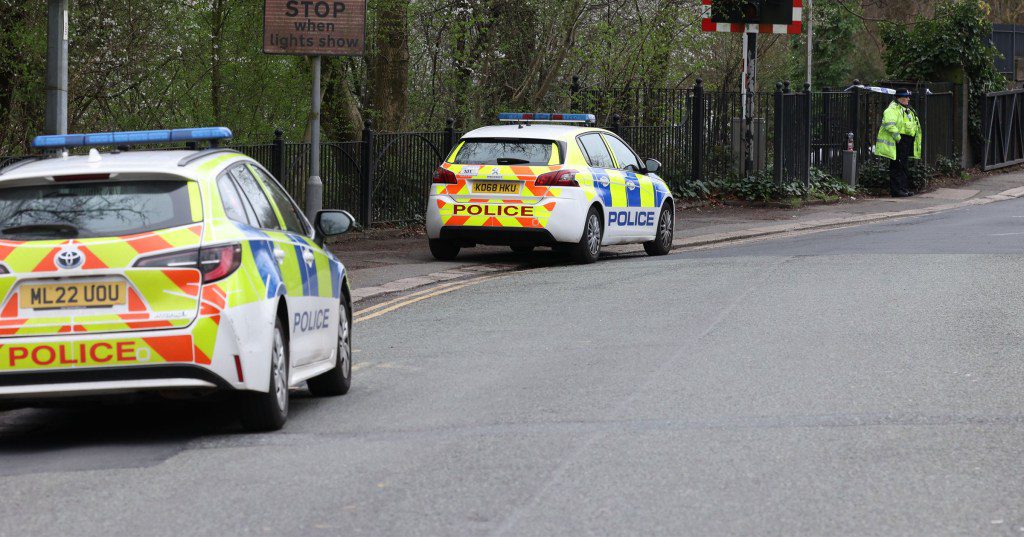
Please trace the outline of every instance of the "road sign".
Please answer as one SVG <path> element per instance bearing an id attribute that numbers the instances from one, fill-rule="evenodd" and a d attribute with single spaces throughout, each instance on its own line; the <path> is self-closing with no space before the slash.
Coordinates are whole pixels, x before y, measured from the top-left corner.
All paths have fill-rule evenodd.
<path id="1" fill-rule="evenodd" d="M 754 33 L 798 34 L 802 33 L 803 0 L 702 0 L 702 31 L 709 32 Z"/>
<path id="2" fill-rule="evenodd" d="M 366 0 L 265 0 L 263 49 L 264 53 L 321 56 L 361 56 L 365 50 Z"/>
<path id="3" fill-rule="evenodd" d="M 310 221 L 314 221 L 316 213 L 323 207 L 323 184 L 320 175 L 321 56 L 362 56 L 365 50 L 366 10 L 366 0 L 264 0 L 264 23 L 263 52 L 270 54 L 304 55 L 312 56 L 311 110 L 310 119 L 310 175 L 306 183 L 305 210 Z"/>

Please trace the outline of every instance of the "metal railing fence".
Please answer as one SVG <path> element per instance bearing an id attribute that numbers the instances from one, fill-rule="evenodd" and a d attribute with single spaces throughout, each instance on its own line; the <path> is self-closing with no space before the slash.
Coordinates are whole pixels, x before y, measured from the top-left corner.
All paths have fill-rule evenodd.
<path id="1" fill-rule="evenodd" d="M 732 131 L 740 124 L 742 105 L 740 92 L 706 91 L 699 79 L 693 88 L 664 90 L 636 88 L 614 93 L 578 89 L 572 96 L 573 110 L 592 105 L 599 114 L 599 123 L 620 135 L 644 158 L 657 158 L 663 165 L 659 173 L 673 189 L 682 189 L 696 182 L 737 176 L 739 134 Z M 324 208 L 347 208 L 365 226 L 423 221 L 432 173 L 461 136 L 450 119 L 442 130 L 422 132 L 376 132 L 368 121 L 359 141 L 323 142 L 321 152 L 321 178 L 324 184 Z M 774 91 L 754 94 L 754 113 L 764 125 L 765 159 L 753 173 L 770 175 L 776 182 L 809 181 L 812 167 L 838 177 L 842 173 L 842 155 L 851 132 L 861 161 L 869 158 L 883 111 L 893 97 L 863 90 L 811 92 L 779 84 Z M 986 165 L 991 167 L 1024 159 L 1024 140 L 1020 93 L 1006 92 L 986 99 Z M 310 143 L 285 141 L 278 130 L 270 143 L 226 144 L 254 158 L 272 172 L 296 200 L 303 200 L 309 171 Z M 933 165 L 940 157 L 952 157 L 956 146 L 955 136 L 951 136 L 958 105 L 952 92 L 929 94 L 916 86 L 915 102 L 925 134 L 925 161 Z M 26 157 L 0 157 L 0 168 Z"/>

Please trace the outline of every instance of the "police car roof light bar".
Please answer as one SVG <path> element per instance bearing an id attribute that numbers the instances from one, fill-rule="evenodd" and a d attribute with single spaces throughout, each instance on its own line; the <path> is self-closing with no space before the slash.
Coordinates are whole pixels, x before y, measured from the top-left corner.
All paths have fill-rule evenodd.
<path id="1" fill-rule="evenodd" d="M 201 127 L 199 128 L 190 128 L 159 130 L 113 132 L 82 134 L 56 135 L 43 135 L 35 137 L 32 145 L 36 148 L 63 148 L 116 145 L 137 144 L 174 143 L 205 141 L 214 141 L 231 138 L 234 134 L 228 127 Z"/>
<path id="2" fill-rule="evenodd" d="M 558 123 L 586 123 L 591 124 L 596 123 L 596 118 L 594 114 L 571 113 L 521 113 L 506 112 L 498 114 L 498 120 L 504 122 L 535 122 Z"/>

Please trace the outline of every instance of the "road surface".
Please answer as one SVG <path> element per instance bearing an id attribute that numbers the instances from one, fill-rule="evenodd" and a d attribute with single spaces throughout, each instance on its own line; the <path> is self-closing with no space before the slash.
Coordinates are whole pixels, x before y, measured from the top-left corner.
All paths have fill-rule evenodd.
<path id="1" fill-rule="evenodd" d="M 1024 199 L 902 220 L 650 258 L 613 258 L 588 266 L 560 266 L 503 275 L 396 308 L 355 324 L 356 384 L 346 397 L 321 400 L 296 392 L 289 424 L 281 434 L 243 435 L 225 410 L 210 404 L 169 403 L 0 412 L 0 535 L 239 535 L 1004 535 L 1024 533 Z"/>

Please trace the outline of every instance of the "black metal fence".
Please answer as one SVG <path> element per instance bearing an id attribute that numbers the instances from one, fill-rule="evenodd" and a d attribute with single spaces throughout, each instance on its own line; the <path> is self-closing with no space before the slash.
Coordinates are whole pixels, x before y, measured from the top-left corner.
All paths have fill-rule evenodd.
<path id="1" fill-rule="evenodd" d="M 985 141 L 981 169 L 986 170 L 1024 163 L 1024 90 L 1013 90 L 986 94 L 984 100 L 982 126 Z"/>
<path id="2" fill-rule="evenodd" d="M 733 177 L 737 174 L 739 134 L 733 131 L 742 127 L 742 95 L 738 92 L 706 91 L 699 79 L 693 88 L 661 90 L 635 89 L 612 93 L 577 89 L 571 96 L 573 110 L 598 110 L 599 123 L 618 133 L 644 157 L 657 158 L 664 165 L 659 173 L 674 190 L 690 186 L 695 182 Z M 320 155 L 325 207 L 349 209 L 363 225 L 408 223 L 423 220 L 432 172 L 461 136 L 450 119 L 443 130 L 424 132 L 376 132 L 367 122 L 360 141 L 323 143 Z M 764 130 L 764 160 L 756 159 L 754 173 L 770 175 L 778 182 L 809 181 L 813 167 L 839 177 L 842 171 L 842 158 L 850 133 L 861 160 L 869 158 L 884 109 L 892 100 L 892 96 L 861 90 L 812 92 L 805 88 L 796 89 L 780 84 L 773 91 L 753 94 L 754 113 Z M 269 168 L 296 200 L 304 200 L 309 171 L 310 143 L 284 141 L 279 130 L 270 143 L 231 145 Z M 1020 98 L 997 96 L 986 101 L 986 166 L 994 166 L 1024 158 L 1021 142 Z M 918 111 L 925 134 L 925 162 L 953 156 L 956 145 L 954 131 L 957 104 L 951 91 L 930 94 L 917 86 L 913 104 Z M 1 167 L 24 157 L 0 157 Z"/>
<path id="3" fill-rule="evenodd" d="M 1019 80 L 1016 75 L 1015 62 L 1016 58 L 1024 58 L 1024 25 L 1002 24 L 993 24 L 992 43 L 1000 53 L 1002 57 L 995 60 L 995 68 L 1012 81 Z"/>

